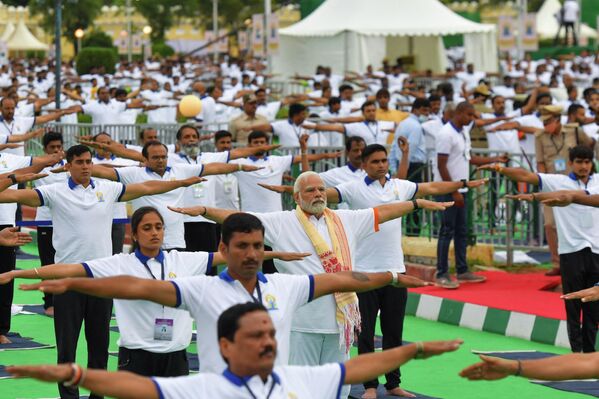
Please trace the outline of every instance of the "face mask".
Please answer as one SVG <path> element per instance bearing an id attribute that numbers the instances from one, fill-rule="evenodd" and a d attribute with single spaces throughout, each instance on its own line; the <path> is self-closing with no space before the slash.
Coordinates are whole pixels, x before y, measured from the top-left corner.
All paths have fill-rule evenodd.
<path id="1" fill-rule="evenodd" d="M 420 115 L 418 118 L 418 119 L 420 123 L 424 123 L 424 122 L 428 121 L 428 116 L 424 115 Z"/>
<path id="2" fill-rule="evenodd" d="M 199 153 L 200 153 L 200 149 L 198 145 L 186 145 L 181 147 L 184 154 L 191 158 L 196 158 Z"/>

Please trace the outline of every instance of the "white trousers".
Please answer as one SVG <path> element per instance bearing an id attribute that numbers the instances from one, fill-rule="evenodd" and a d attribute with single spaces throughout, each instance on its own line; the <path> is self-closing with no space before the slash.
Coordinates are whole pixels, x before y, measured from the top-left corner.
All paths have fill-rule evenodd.
<path id="1" fill-rule="evenodd" d="M 340 347 L 339 342 L 339 334 L 308 333 L 292 331 L 290 339 L 290 350 L 289 365 L 321 365 L 329 363 L 345 363 L 349 358 L 349 353 L 345 353 L 345 350 Z M 349 395 L 351 386 L 349 385 L 344 385 L 341 392 L 340 399 L 347 399 Z"/>

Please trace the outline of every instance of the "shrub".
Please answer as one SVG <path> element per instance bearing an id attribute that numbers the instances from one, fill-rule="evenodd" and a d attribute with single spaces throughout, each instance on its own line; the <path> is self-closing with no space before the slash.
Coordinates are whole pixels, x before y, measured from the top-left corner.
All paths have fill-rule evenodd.
<path id="1" fill-rule="evenodd" d="M 82 40 L 82 48 L 90 47 L 107 48 L 114 48 L 113 39 L 103 31 L 95 30 L 84 36 Z"/>
<path id="2" fill-rule="evenodd" d="M 165 43 L 161 42 L 163 43 L 156 43 L 152 44 L 152 54 L 154 55 L 158 55 L 164 58 L 169 57 L 175 54 L 175 50 L 170 46 Z"/>
<path id="3" fill-rule="evenodd" d="M 79 75 L 86 74 L 94 67 L 104 66 L 105 73 L 111 74 L 115 72 L 115 65 L 117 62 L 117 57 L 115 53 L 112 49 L 95 47 L 84 47 L 79 53 L 76 58 L 76 69 Z"/>

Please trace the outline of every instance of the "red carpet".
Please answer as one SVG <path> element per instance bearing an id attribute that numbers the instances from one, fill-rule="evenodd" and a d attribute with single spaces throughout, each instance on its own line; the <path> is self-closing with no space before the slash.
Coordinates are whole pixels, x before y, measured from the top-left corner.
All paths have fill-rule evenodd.
<path id="1" fill-rule="evenodd" d="M 462 284 L 457 290 L 450 290 L 437 287 L 427 287 L 409 290 L 412 292 L 445 298 L 460 302 L 476 304 L 493 308 L 530 314 L 549 318 L 566 320 L 564 305 L 559 293 L 543 290 L 543 288 L 557 285 L 560 281 L 560 277 L 548 277 L 541 273 L 515 274 L 500 272 L 480 272 L 479 274 L 487 277 L 487 282 L 475 284 Z"/>

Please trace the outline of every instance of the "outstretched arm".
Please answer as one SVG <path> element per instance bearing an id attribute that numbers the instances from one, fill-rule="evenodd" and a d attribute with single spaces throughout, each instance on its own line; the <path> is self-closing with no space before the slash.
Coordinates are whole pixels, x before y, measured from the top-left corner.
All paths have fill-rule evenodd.
<path id="1" fill-rule="evenodd" d="M 55 112 L 46 114 L 47 115 L 37 116 L 35 120 L 37 124 L 42 124 L 50 122 L 56 120 L 60 118 L 64 115 L 66 114 L 64 110 L 56 110 Z"/>
<path id="2" fill-rule="evenodd" d="M 351 359 L 345 363 L 345 384 L 358 384 L 370 380 L 386 373 L 402 365 L 415 358 L 422 359 L 457 350 L 463 342 L 462 340 L 454 340 L 452 341 L 443 341 L 421 342 L 402 346 L 376 353 L 377 352 L 358 356 Z"/>
<path id="3" fill-rule="evenodd" d="M 262 169 L 262 167 L 258 167 L 251 165 L 247 165 L 232 163 L 208 163 L 204 165 L 201 176 L 214 175 L 227 174 L 237 172 L 250 172 Z"/>
<path id="4" fill-rule="evenodd" d="M 144 196 L 159 194 L 165 193 L 182 187 L 187 187 L 206 180 L 200 177 L 191 177 L 186 179 L 169 181 L 163 181 L 155 180 L 139 183 L 127 185 L 124 193 L 120 200 L 121 202 L 125 202 L 131 200 Z"/>
<path id="5" fill-rule="evenodd" d="M 94 148 L 103 150 L 108 151 L 115 155 L 115 156 L 140 162 L 145 162 L 146 160 L 140 152 L 130 149 L 118 142 L 112 141 L 108 144 L 91 141 L 87 141 L 81 140 L 80 143 Z"/>
<path id="6" fill-rule="evenodd" d="M 15 143 L 22 142 L 38 137 L 42 136 L 44 134 L 45 130 L 44 128 L 41 128 L 22 134 L 9 135 L 7 141 L 9 143 Z"/>
<path id="7" fill-rule="evenodd" d="M 364 292 L 390 285 L 394 285 L 400 287 L 409 287 L 409 288 L 426 286 L 431 284 L 414 277 L 395 272 L 369 273 L 346 271 L 347 272 L 327 273 L 314 275 L 314 298 L 316 298 L 337 292 Z M 394 274 L 397 279 L 397 283 L 393 284 Z"/>
<path id="8" fill-rule="evenodd" d="M 455 182 L 443 181 L 439 182 L 419 183 L 418 188 L 417 197 L 421 198 L 422 197 L 428 195 L 440 195 L 452 193 L 459 189 L 467 187 L 472 188 L 478 187 L 488 183 L 489 179 L 485 178 L 486 179 L 474 180 L 465 182 L 459 181 Z"/>
<path id="9" fill-rule="evenodd" d="M 174 307 L 177 305 L 177 294 L 175 286 L 172 282 L 159 280 L 137 278 L 129 276 L 115 276 L 117 277 L 100 278 L 96 279 L 86 278 L 69 278 L 57 280 L 47 280 L 39 283 L 26 285 L 21 285 L 20 289 L 28 291 L 37 290 L 47 293 L 56 294 L 60 294 L 69 291 L 74 291 L 94 296 L 107 298 L 122 299 L 130 299 L 145 300 L 157 303 L 165 306 Z"/>
<path id="10" fill-rule="evenodd" d="M 86 270 L 82 264 L 53 264 L 38 268 L 23 270 L 14 270 L 0 274 L 0 284 L 6 284 L 16 278 L 31 279 L 40 279 L 44 280 L 49 279 L 58 279 L 72 277 L 87 277 Z"/>
<path id="11" fill-rule="evenodd" d="M 415 206 L 413 201 L 403 201 L 394 203 L 381 205 L 375 208 L 378 212 L 379 218 L 379 223 L 383 223 L 387 221 L 396 219 L 405 215 L 417 209 Z M 454 202 L 438 202 L 421 199 L 414 200 L 419 208 L 435 211 L 443 211 L 449 207 L 453 206 Z"/>
<path id="12" fill-rule="evenodd" d="M 92 176 L 95 177 L 101 178 L 113 181 L 118 181 L 118 175 L 115 169 L 115 168 L 104 166 L 101 164 L 97 164 L 92 166 Z"/>
<path id="13" fill-rule="evenodd" d="M 280 145 L 263 145 L 265 146 L 249 147 L 235 148 L 230 151 L 230 159 L 244 158 L 255 155 L 262 152 L 267 152 L 271 151 L 280 147 Z"/>
<path id="14" fill-rule="evenodd" d="M 576 379 L 587 379 L 599 377 L 599 353 L 592 353 L 578 354 L 555 356 L 542 359 L 532 360 L 508 360 L 490 356 L 480 355 L 481 362 L 472 365 L 464 369 L 460 372 L 460 376 L 472 380 L 496 380 L 504 378 L 511 375 L 516 375 L 527 378 L 554 381 Z"/>
<path id="15" fill-rule="evenodd" d="M 112 397 L 119 399 L 159 399 L 160 395 L 153 381 L 147 377 L 143 377 L 133 373 L 124 371 L 110 372 L 104 370 L 90 369 L 86 369 L 84 377 L 79 385 L 101 396 Z M 36 379 L 41 381 L 58 383 L 71 381 L 74 376 L 74 367 L 70 364 L 61 364 L 57 365 L 27 366 L 8 366 L 5 371 L 18 378 L 23 378 L 27 377 Z"/>
<path id="16" fill-rule="evenodd" d="M 222 224 L 227 217 L 235 213 L 239 213 L 239 211 L 216 208 L 204 207 L 206 206 L 189 207 L 185 208 L 168 206 L 168 210 L 190 216 L 202 216 L 213 221 L 217 223 Z"/>
<path id="17" fill-rule="evenodd" d="M 0 193 L 0 203 L 18 203 L 34 207 L 38 207 L 41 206 L 40 198 L 35 190 L 28 189 L 16 190 L 8 189 Z"/>
<path id="18" fill-rule="evenodd" d="M 537 174 L 533 173 L 521 168 L 504 167 L 499 164 L 495 163 L 493 164 L 483 165 L 477 168 L 480 170 L 485 170 L 494 171 L 509 178 L 509 179 L 520 182 L 523 182 L 535 185 L 539 185 L 539 177 Z"/>

